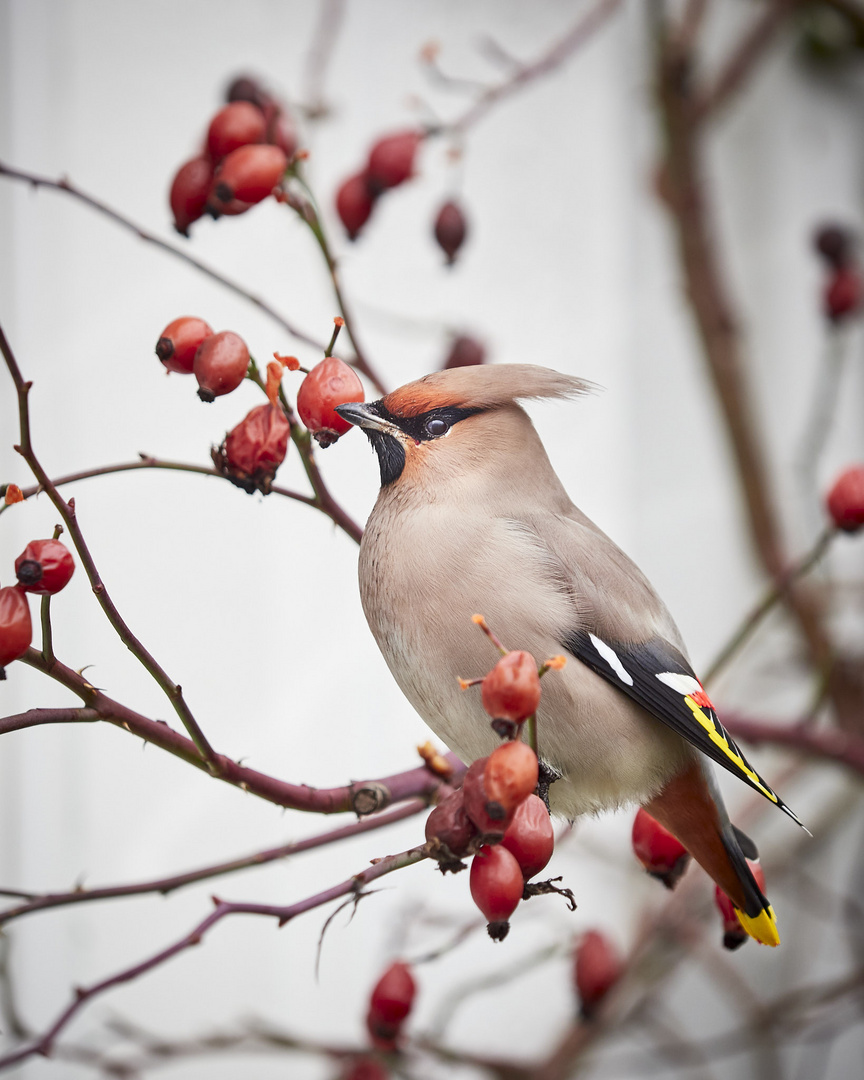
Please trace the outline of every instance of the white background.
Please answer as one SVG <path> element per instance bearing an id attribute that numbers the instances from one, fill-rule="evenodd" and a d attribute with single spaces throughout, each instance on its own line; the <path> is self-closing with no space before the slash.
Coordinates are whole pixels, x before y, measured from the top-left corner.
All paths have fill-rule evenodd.
<path id="1" fill-rule="evenodd" d="M 417 179 L 385 198 L 356 246 L 346 244 L 331 208 L 337 183 L 359 167 L 374 137 L 424 119 L 458 115 L 471 97 L 432 85 L 417 60 L 424 42 L 439 40 L 446 70 L 490 83 L 502 75 L 477 49 L 484 34 L 525 60 L 542 53 L 589 5 L 571 2 L 352 0 L 324 84 L 333 115 L 302 137 L 367 350 L 392 387 L 440 366 L 451 329 L 481 336 L 494 362 L 541 362 L 600 383 L 603 395 L 531 410 L 572 497 L 644 567 L 678 620 L 697 668 L 708 663 L 762 587 L 745 535 L 727 446 L 686 307 L 668 223 L 651 190 L 658 136 L 643 6 L 632 2 L 563 68 L 497 108 L 468 135 L 461 164 L 453 168 L 442 140 L 422 148 Z M 396 689 L 365 626 L 356 589 L 356 547 L 321 515 L 279 497 L 251 497 L 217 480 L 145 472 L 90 480 L 74 488 L 80 522 L 110 593 L 132 628 L 179 683 L 213 745 L 254 767 L 292 781 L 326 786 L 412 767 L 426 730 Z M 1 159 L 76 184 L 259 293 L 308 332 L 326 340 L 336 308 L 314 241 L 290 212 L 270 202 L 237 219 L 198 223 L 187 242 L 171 233 L 166 194 L 174 169 L 195 151 L 230 76 L 256 72 L 287 100 L 300 100 L 318 4 L 262 0 L 135 4 L 92 0 L 0 2 Z M 293 351 L 308 365 L 319 359 L 246 302 L 67 197 L 1 180 L 0 318 L 32 390 L 35 449 L 51 475 L 149 454 L 208 465 L 208 452 L 260 397 L 251 385 L 204 407 L 190 378 L 166 377 L 152 350 L 163 326 L 182 313 L 240 333 L 258 358 Z M 800 68 L 788 34 L 708 144 L 720 250 L 747 333 L 751 387 L 795 551 L 802 551 L 814 526 L 795 506 L 792 461 L 826 343 L 818 298 L 822 272 L 808 245 L 813 226 L 827 218 L 859 223 L 862 184 L 861 83 L 852 75 L 818 78 Z M 34 729 L 4 737 L 0 751 L 0 885 L 35 891 L 127 882 L 181 871 L 320 831 L 334 822 L 281 811 L 216 782 L 111 727 L 93 725 Z M 220 923 L 202 947 L 93 1003 L 64 1037 L 99 1044 L 106 1019 L 119 1014 L 167 1036 L 208 1032 L 253 1015 L 338 1044 L 362 1041 L 366 992 L 393 955 L 417 956 L 473 916 L 464 878 L 443 878 L 424 864 L 385 881 L 384 890 L 330 927 L 317 981 L 312 968 L 324 911 L 277 932 L 270 921 L 246 918 Z M 71 987 L 97 981 L 177 939 L 206 913 L 211 891 L 232 899 L 291 903 L 421 838 L 418 818 L 392 830 L 183 892 L 33 915 L 9 928 L 20 1014 L 39 1031 L 69 1002 Z M 500 948 L 480 935 L 422 971 L 415 1030 L 423 1030 L 452 991 L 478 973 L 506 967 L 587 926 L 600 925 L 626 947 L 643 904 L 661 903 L 662 891 L 639 873 L 628 850 L 629 813 L 582 825 L 551 865 L 576 890 L 580 910 L 572 917 L 552 897 L 531 902 Z M 470 1002 L 449 1031 L 455 1045 L 500 1054 L 537 1055 L 573 1014 L 565 960 Z M 175 721 L 162 694 L 111 633 L 80 571 L 53 606 L 57 655 L 121 701 L 150 716 Z M 777 628 L 719 687 L 719 700 L 762 716 L 796 716 L 808 687 L 777 675 L 776 659 L 794 653 L 794 643 Z M 318 456 L 332 491 L 361 522 L 377 492 L 377 466 L 359 432 Z M 795 947 L 796 911 L 779 884 L 772 894 L 789 947 L 777 955 L 752 947 L 735 960 L 754 986 L 770 995 L 807 971 L 813 952 Z M 820 473 L 823 480 L 862 454 L 860 336 L 854 332 L 840 416 Z M 45 497 L 6 512 L 0 521 L 0 583 L 10 583 L 14 558 L 30 538 L 49 535 L 58 517 Z M 456 191 L 470 213 L 471 239 L 451 272 L 430 237 L 433 214 Z M 72 704 L 71 695 L 18 664 L 0 690 L 3 716 L 31 707 Z M 0 375 L 0 479 L 26 486 L 11 381 Z M 708 23 L 709 66 L 758 6 L 726 0 Z M 696 1036 L 729 1026 L 716 1002 L 685 985 L 678 993 Z M 326 1076 L 333 1070 L 320 1060 L 278 1058 L 242 1064 L 257 1076 Z M 169 1070 L 190 1077 L 234 1077 L 240 1062 L 208 1060 Z M 19 1074 L 31 1078 L 92 1075 L 77 1065 L 33 1060 Z M 845 541 L 833 564 L 841 582 L 861 569 L 861 542 Z M 765 821 L 777 850 L 798 839 L 790 824 Z M 303 489 L 302 470 L 290 454 L 278 481 Z M 803 810 L 819 793 L 794 783 L 786 801 Z M 853 1037 L 831 1061 L 836 1071 L 861 1052 Z M 453 916 L 451 928 L 425 926 L 420 914 Z M 780 760 L 763 750 L 754 755 L 770 776 Z M 747 801 L 742 788 L 726 785 L 732 806 Z M 846 635 L 861 638 L 861 621 L 844 620 Z"/>

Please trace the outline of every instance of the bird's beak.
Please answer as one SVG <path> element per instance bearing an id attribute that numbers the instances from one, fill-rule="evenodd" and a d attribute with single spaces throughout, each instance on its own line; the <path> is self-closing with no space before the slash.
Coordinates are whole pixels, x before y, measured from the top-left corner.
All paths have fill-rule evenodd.
<path id="1" fill-rule="evenodd" d="M 369 404 L 357 402 L 341 404 L 334 408 L 337 413 L 350 423 L 366 430 L 371 430 L 391 434 L 399 433 L 398 427 L 390 421 L 380 417 L 374 409 L 374 402 Z"/>

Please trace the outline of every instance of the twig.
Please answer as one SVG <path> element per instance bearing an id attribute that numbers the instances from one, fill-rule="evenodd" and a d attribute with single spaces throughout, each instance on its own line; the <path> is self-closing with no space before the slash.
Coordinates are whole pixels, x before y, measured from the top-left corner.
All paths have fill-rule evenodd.
<path id="1" fill-rule="evenodd" d="M 779 576 L 768 589 L 763 597 L 746 616 L 732 637 L 723 648 L 704 674 L 702 681 L 707 684 L 713 680 L 741 648 L 782 598 L 793 582 L 802 577 L 815 567 L 825 554 L 831 542 L 837 534 L 836 529 L 830 527 L 822 533 L 811 550 L 783 574 Z"/>
<path id="2" fill-rule="evenodd" d="M 525 84 L 552 73 L 595 33 L 620 7 L 620 0 L 601 0 L 587 15 L 582 15 L 570 30 L 539 58 L 535 62 L 521 66 L 506 80 L 490 88 L 459 118 L 442 126 L 442 130 L 447 134 L 460 135 L 484 117 L 500 101 L 519 91 Z"/>
<path id="3" fill-rule="evenodd" d="M 3 330 L 0 326 L 0 347 L 17 391 L 21 445 L 14 447 L 23 457 L 62 518 L 99 604 L 120 639 L 148 672 L 169 700 L 210 771 L 216 773 L 218 769 L 215 752 L 204 735 L 183 697 L 181 687 L 173 681 L 150 653 L 134 635 L 108 595 L 77 521 L 74 500 L 66 502 L 53 484 L 37 458 L 31 442 L 29 419 L 28 396 L 32 384 L 24 380 Z"/>
<path id="4" fill-rule="evenodd" d="M 188 463 L 169 461 L 142 454 L 141 460 L 98 467 L 62 476 L 51 481 L 55 487 L 94 477 L 132 471 L 152 469 L 183 472 L 216 477 L 223 480 L 228 479 L 212 468 Z M 324 513 L 349 536 L 359 543 L 363 530 L 338 506 L 321 480 L 316 465 L 313 474 L 319 482 L 319 493 L 315 496 L 308 496 L 292 490 L 274 485 L 269 492 L 303 503 Z M 24 499 L 29 498 L 43 490 L 41 483 L 23 489 Z M 0 515 L 6 508 L 0 503 Z"/>
<path id="5" fill-rule="evenodd" d="M 65 193 L 104 215 L 142 240 L 155 246 L 192 266 L 221 285 L 252 303 L 297 340 L 302 341 L 317 349 L 323 348 L 322 343 L 298 328 L 266 302 L 239 284 L 185 251 L 167 242 L 73 184 L 66 177 L 56 180 L 9 166 L 0 161 L 0 175 L 29 184 L 37 188 L 41 187 Z"/>
<path id="6" fill-rule="evenodd" d="M 769 0 L 755 18 L 739 43 L 733 50 L 711 87 L 698 98 L 694 107 L 696 122 L 700 121 L 719 112 L 744 85 L 756 69 L 757 65 L 793 11 L 802 4 L 802 0 Z"/>
<path id="7" fill-rule="evenodd" d="M 74 999 L 42 1034 L 24 1046 L 0 1058 L 0 1071 L 36 1055 L 50 1056 L 55 1040 L 75 1016 L 91 1001 L 114 987 L 131 981 L 162 965 L 188 949 L 200 943 L 209 930 L 227 916 L 239 914 L 259 915 L 276 919 L 280 928 L 300 915 L 351 893 L 359 894 L 369 883 L 392 872 L 414 864 L 428 857 L 424 845 L 380 860 L 367 869 L 339 884 L 292 905 L 284 906 L 226 902 L 214 897 L 215 910 L 179 940 L 141 962 L 127 968 L 89 987 L 76 988 Z"/>
<path id="8" fill-rule="evenodd" d="M 345 0 L 319 0 L 317 18 L 310 45 L 303 62 L 302 75 L 303 95 L 302 111 L 308 120 L 316 120 L 327 116 L 330 110 L 324 98 L 323 89 L 328 66 L 333 54 L 345 14 Z"/>
<path id="9" fill-rule="evenodd" d="M 350 824 L 322 834 L 261 851 L 236 859 L 168 877 L 132 884 L 88 889 L 78 888 L 70 892 L 38 895 L 30 894 L 25 902 L 0 912 L 0 927 L 22 916 L 46 909 L 108 899 L 154 893 L 165 895 L 195 883 L 249 868 L 263 865 L 384 827 L 422 812 L 428 804 L 422 799 L 412 799 L 387 812 L 362 818 Z M 0 895 L 9 895 L 5 890 L 0 890 Z"/>
<path id="10" fill-rule="evenodd" d="M 424 765 L 392 776 L 326 789 L 288 783 L 241 765 L 224 756 L 218 758 L 220 769 L 219 780 L 280 806 L 303 811 L 328 814 L 350 812 L 364 816 L 381 810 L 392 804 L 416 797 L 431 801 L 442 781 Z M 32 648 L 21 658 L 23 662 L 51 677 L 83 700 L 87 708 L 79 710 L 34 710 L 0 720 L 0 733 L 35 725 L 30 716 L 37 712 L 39 723 L 89 721 L 99 718 L 143 739 L 206 772 L 207 766 L 191 741 L 162 721 L 152 720 L 119 703 L 91 684 L 80 674 L 57 660 L 49 671 L 38 651 Z M 464 765 L 452 754 L 446 757 L 458 775 L 464 772 Z"/>

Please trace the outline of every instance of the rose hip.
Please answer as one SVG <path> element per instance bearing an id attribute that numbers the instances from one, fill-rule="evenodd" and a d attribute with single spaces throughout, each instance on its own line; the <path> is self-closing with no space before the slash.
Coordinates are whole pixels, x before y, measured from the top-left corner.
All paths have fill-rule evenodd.
<path id="1" fill-rule="evenodd" d="M 170 190 L 169 201 L 174 220 L 174 227 L 181 235 L 188 236 L 188 227 L 205 213 L 213 176 L 213 165 L 207 157 L 197 157 L 183 164 L 175 175 Z"/>
<path id="2" fill-rule="evenodd" d="M 490 804 L 497 804 L 508 814 L 512 814 L 516 809 L 537 787 L 539 767 L 537 756 L 531 747 L 520 741 L 503 742 L 489 757 L 484 772 L 484 787 Z"/>
<path id="3" fill-rule="evenodd" d="M 499 843 L 512 819 L 512 813 L 505 810 L 503 806 L 490 800 L 484 784 L 484 774 L 489 758 L 481 758 L 474 761 L 467 770 L 462 784 L 463 803 L 466 814 L 478 831 L 486 843 Z"/>
<path id="4" fill-rule="evenodd" d="M 541 871 L 549 861 L 554 851 L 554 834 L 549 813 L 541 798 L 533 794 L 529 794 L 516 809 L 511 823 L 504 835 L 501 845 L 512 853 L 521 867 L 523 877 L 526 881 Z"/>
<path id="5" fill-rule="evenodd" d="M 265 144 L 243 146 L 233 151 L 224 159 L 215 180 L 214 191 L 218 206 L 231 203 L 235 199 L 250 204 L 256 204 L 268 196 L 281 179 L 287 167 L 287 157 L 279 147 Z"/>
<path id="6" fill-rule="evenodd" d="M 266 134 L 266 123 L 262 110 L 251 102 L 240 100 L 226 105 L 214 116 L 209 128 L 207 138 L 207 149 L 213 161 L 217 163 L 237 148 L 246 145 L 263 142 Z"/>
<path id="7" fill-rule="evenodd" d="M 28 602 L 22 588 L 16 585 L 0 588 L 0 680 L 6 680 L 5 666 L 23 655 L 30 645 L 32 638 L 32 627 Z"/>
<path id="8" fill-rule="evenodd" d="M 606 936 L 599 931 L 589 930 L 584 934 L 576 948 L 574 970 L 574 979 L 577 992 L 580 998 L 582 1016 L 586 1019 L 592 1019 L 602 1001 L 621 976 L 623 969 L 623 965 L 618 952 Z"/>
<path id="9" fill-rule="evenodd" d="M 434 235 L 437 242 L 445 253 L 447 265 L 451 265 L 455 262 L 456 256 L 466 237 L 467 225 L 463 211 L 455 202 L 449 201 L 443 205 L 439 211 L 434 224 Z"/>
<path id="10" fill-rule="evenodd" d="M 641 807 L 635 817 L 632 832 L 632 843 L 635 854 L 650 875 L 660 880 L 669 889 L 673 888 L 681 877 L 689 864 L 690 856 L 685 847 L 667 830 Z"/>
<path id="11" fill-rule="evenodd" d="M 222 331 L 206 338 L 199 347 L 194 358 L 193 371 L 199 384 L 198 396 L 205 402 L 211 402 L 217 397 L 230 393 L 242 383 L 248 369 L 250 360 L 248 349 L 242 338 L 234 332 Z"/>
<path id="12" fill-rule="evenodd" d="M 156 344 L 156 355 L 169 372 L 191 374 L 195 355 L 200 344 L 214 332 L 204 320 L 194 317 L 181 317 L 168 324 L 162 332 Z"/>
<path id="13" fill-rule="evenodd" d="M 15 569 L 20 587 L 25 591 L 39 596 L 54 595 L 65 587 L 74 572 L 75 566 L 70 552 L 61 541 L 53 539 L 30 541 L 15 562 Z"/>
<path id="14" fill-rule="evenodd" d="M 454 338 L 451 344 L 450 350 L 444 364 L 444 369 L 450 369 L 460 367 L 478 365 L 485 362 L 485 347 L 475 339 L 466 335 L 461 335 Z"/>
<path id="15" fill-rule="evenodd" d="M 403 962 L 394 962 L 384 973 L 372 991 L 367 1018 L 367 1027 L 375 1045 L 382 1049 L 389 1049 L 394 1046 L 401 1027 L 411 1010 L 416 993 L 416 984 L 409 966 Z"/>
<path id="16" fill-rule="evenodd" d="M 367 174 L 364 172 L 350 177 L 341 184 L 336 194 L 336 209 L 351 241 L 355 240 L 360 231 L 371 215 L 374 205 L 374 198 L 369 189 Z"/>
<path id="17" fill-rule="evenodd" d="M 481 848 L 472 861 L 470 872 L 470 887 L 472 899 L 488 921 L 487 931 L 494 940 L 503 940 L 509 930 L 509 919 L 522 897 L 524 886 L 523 874 L 518 862 L 512 853 L 502 846 L 486 847 Z"/>
<path id="18" fill-rule="evenodd" d="M 414 161 L 417 150 L 423 138 L 423 134 L 415 130 L 396 133 L 378 140 L 373 146 L 369 155 L 367 170 L 370 187 L 373 191 L 380 191 L 397 186 L 410 179 L 414 171 Z"/>
<path id="19" fill-rule="evenodd" d="M 858 531 L 864 524 L 864 464 L 847 468 L 835 481 L 828 494 L 826 502 L 828 511 L 836 526 L 842 530 L 850 533 Z"/>
<path id="20" fill-rule="evenodd" d="M 482 704 L 487 713 L 495 719 L 503 719 L 520 723 L 536 712 L 541 694 L 537 663 L 530 653 L 523 651 L 511 651 L 500 660 L 484 679 L 482 685 Z"/>
<path id="21" fill-rule="evenodd" d="M 824 311 L 829 320 L 834 323 L 839 323 L 860 309 L 862 298 L 862 281 L 860 272 L 856 266 L 849 265 L 838 267 L 827 284 L 824 296 Z"/>
<path id="22" fill-rule="evenodd" d="M 457 861 L 467 854 L 472 839 L 477 832 L 465 811 L 463 790 L 451 792 L 441 803 L 433 808 L 426 821 L 425 834 L 427 841 L 437 841 L 447 849 L 442 854 L 446 857 L 438 861 L 442 863 L 442 868 L 446 868 L 448 862 Z"/>
<path id="23" fill-rule="evenodd" d="M 341 360 L 331 355 L 313 367 L 300 386 L 297 397 L 297 411 L 304 424 L 322 448 L 330 445 L 351 428 L 351 424 L 334 411 L 337 405 L 365 400 L 363 386 L 355 371 Z"/>
<path id="24" fill-rule="evenodd" d="M 212 456 L 217 468 L 238 486 L 251 493 L 257 490 L 265 494 L 271 490 L 276 471 L 285 458 L 290 434 L 290 425 L 281 408 L 268 403 L 253 408 L 241 422 L 227 434 L 222 447 L 213 451 Z"/>

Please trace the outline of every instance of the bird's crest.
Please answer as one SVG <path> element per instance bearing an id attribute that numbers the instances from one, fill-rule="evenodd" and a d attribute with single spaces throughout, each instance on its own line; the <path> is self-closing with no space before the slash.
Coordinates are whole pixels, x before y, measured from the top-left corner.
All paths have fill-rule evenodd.
<path id="1" fill-rule="evenodd" d="M 450 406 L 473 409 L 492 409 L 508 405 L 522 399 L 561 398 L 571 397 L 590 392 L 597 388 L 593 383 L 543 367 L 527 364 L 502 364 L 498 365 L 475 365 L 436 372 L 399 388 L 383 398 L 383 404 L 391 415 L 405 417 L 421 415 L 433 409 Z"/>

